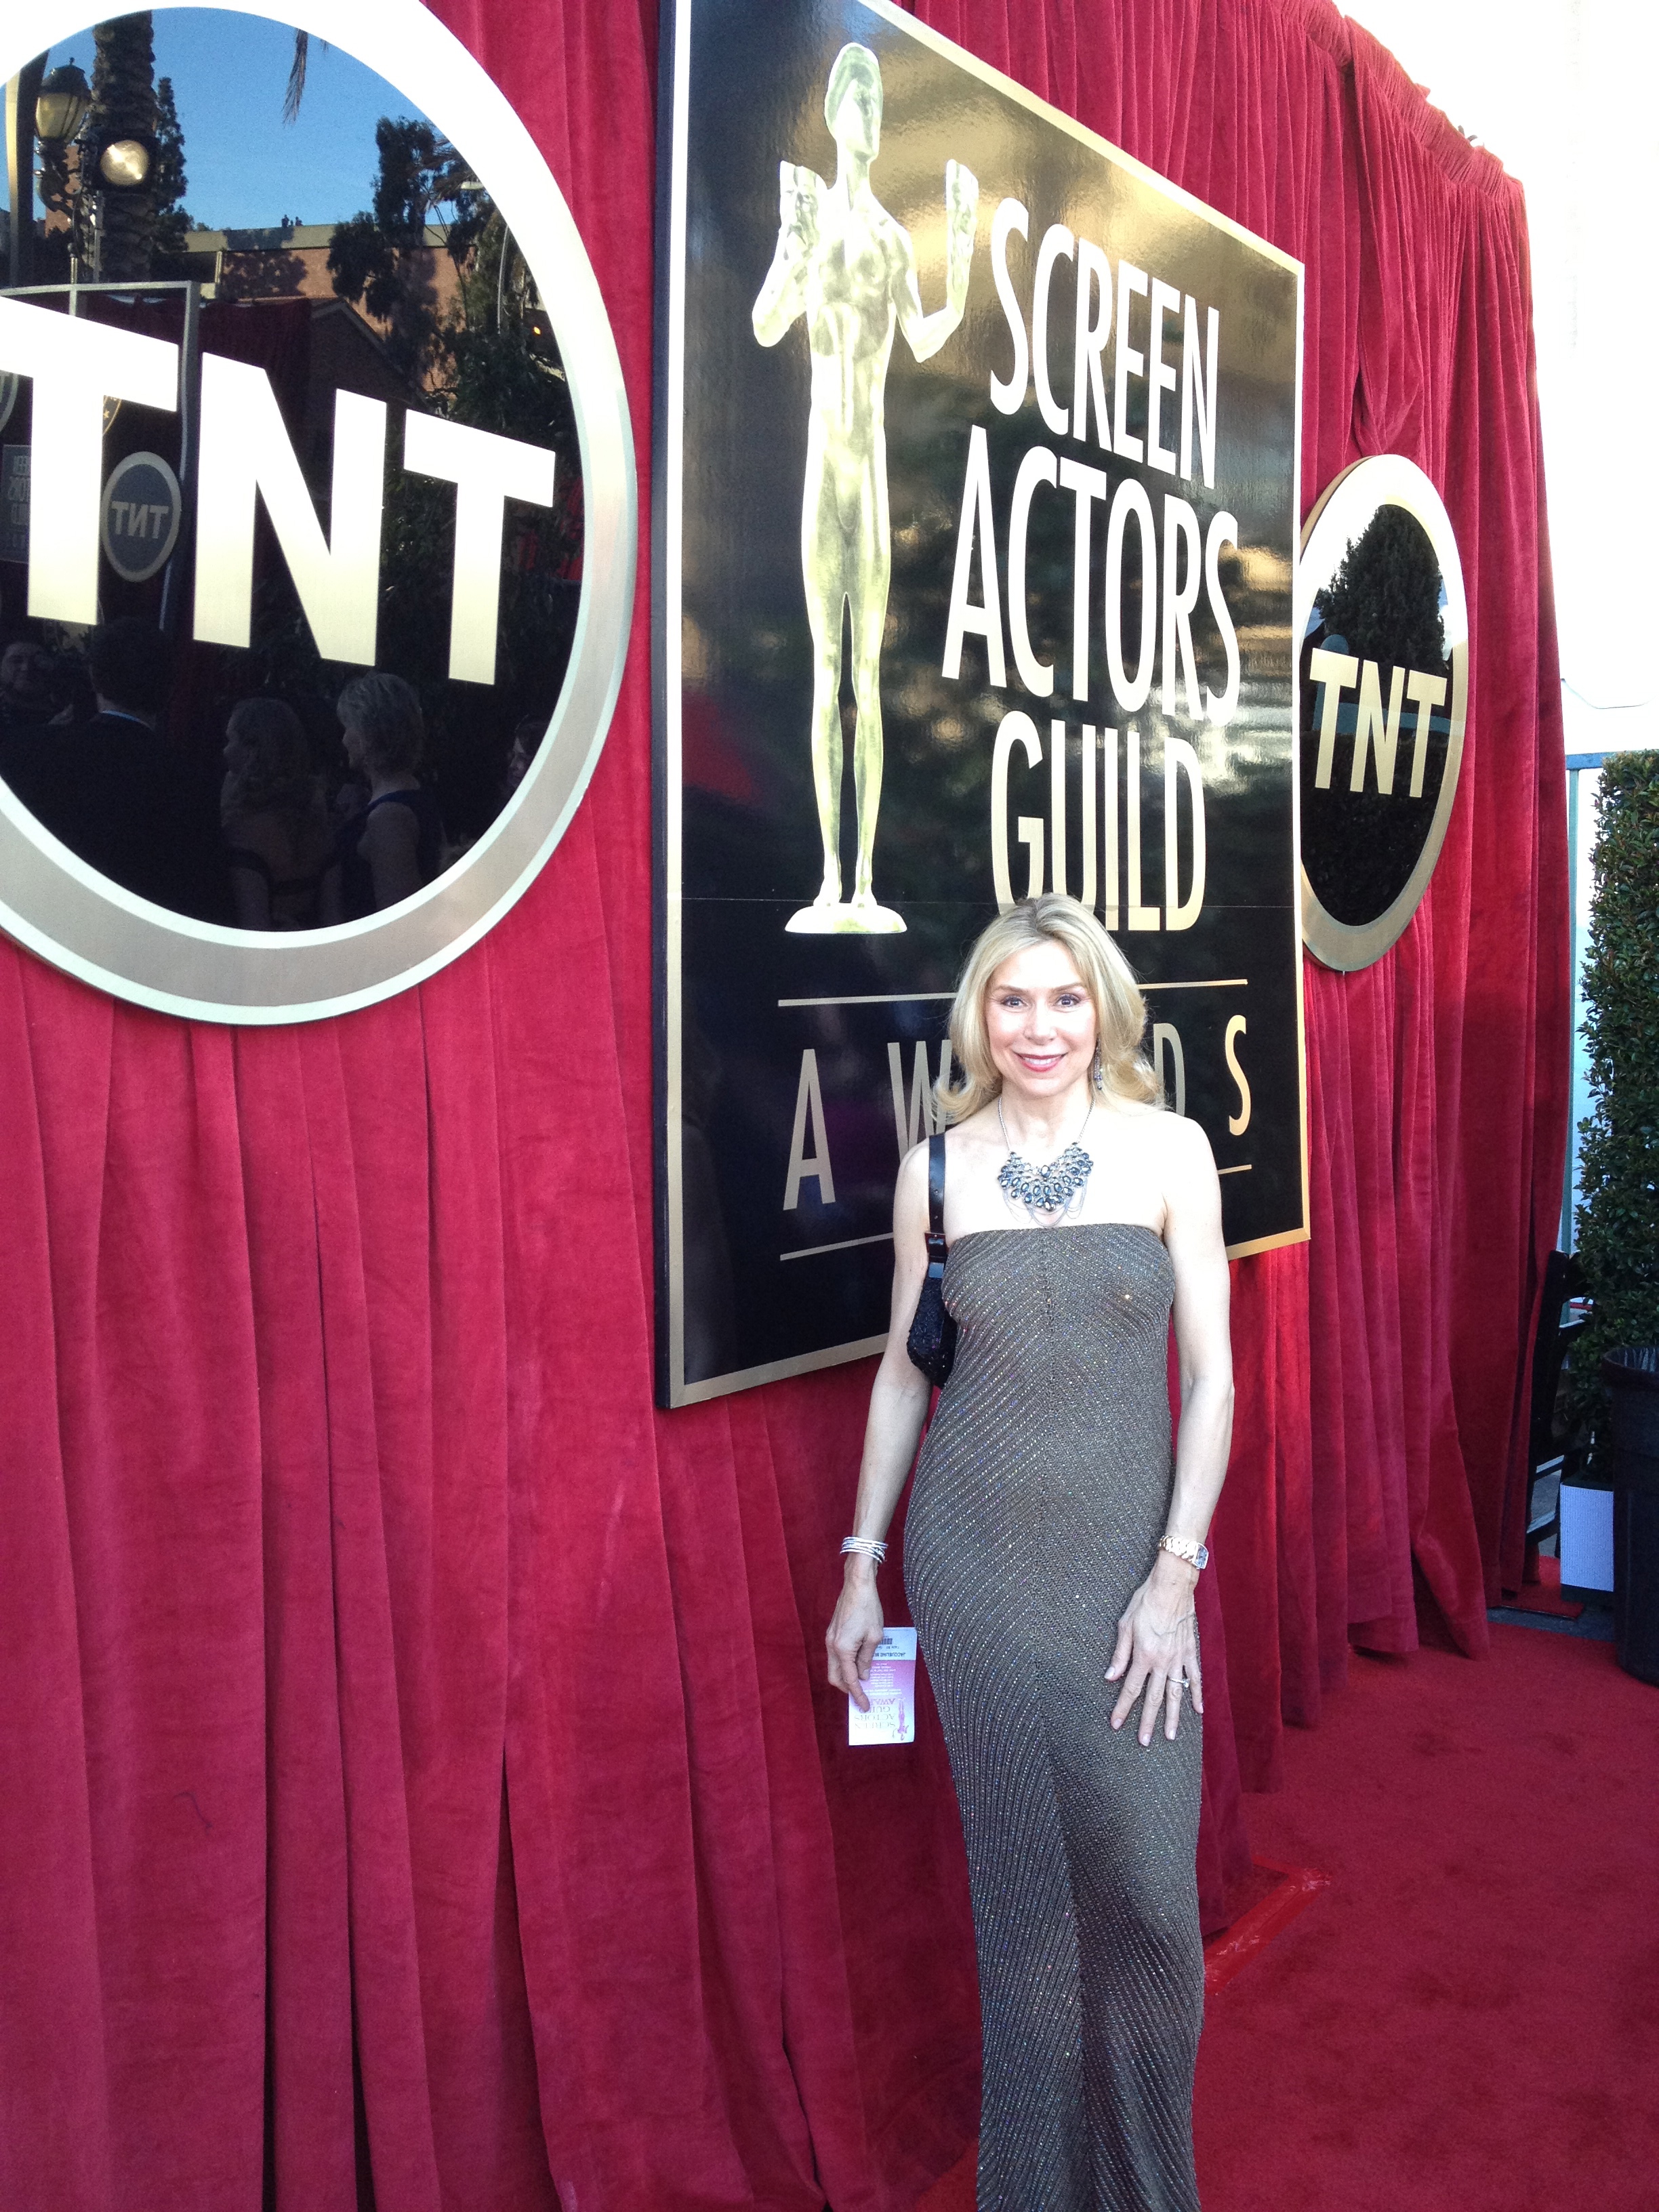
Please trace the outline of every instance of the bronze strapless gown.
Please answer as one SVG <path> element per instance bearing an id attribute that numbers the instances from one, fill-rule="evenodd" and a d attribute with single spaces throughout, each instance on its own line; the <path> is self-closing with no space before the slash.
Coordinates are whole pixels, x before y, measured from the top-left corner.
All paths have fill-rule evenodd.
<path id="1" fill-rule="evenodd" d="M 1185 1700 L 1177 1741 L 1139 1745 L 1135 1715 L 1115 1734 L 1109 1724 L 1119 1686 L 1105 1681 L 1121 1613 L 1152 1565 L 1168 1514 L 1172 1475 L 1166 1358 L 1174 1271 L 1161 1238 L 1143 1226 L 1111 1223 L 965 1234 L 949 1250 L 944 1295 L 960 1328 L 957 1357 L 919 1463 L 905 1534 L 905 1584 L 943 1722 L 968 1850 L 981 2001 L 985 2077 L 977 2185 L 980 2212 L 1197 2212 L 1190 2114 L 1204 1981 L 1194 1869 L 1200 1785 L 1200 1727 Z"/>

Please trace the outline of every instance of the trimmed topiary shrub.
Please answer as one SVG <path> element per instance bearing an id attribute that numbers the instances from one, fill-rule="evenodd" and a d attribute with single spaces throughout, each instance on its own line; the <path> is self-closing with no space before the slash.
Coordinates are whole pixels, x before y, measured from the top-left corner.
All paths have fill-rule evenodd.
<path id="1" fill-rule="evenodd" d="M 1577 1217 L 1577 1250 L 1595 1310 L 1589 1327 L 1572 1348 L 1580 1401 L 1598 1401 L 1597 1367 L 1604 1351 L 1659 1343 L 1659 751 L 1614 756 L 1601 771 L 1599 832 L 1595 854 L 1596 883 L 1584 977 L 1589 1076 L 1596 1103 L 1593 1115 L 1581 1124 L 1581 1200 Z"/>

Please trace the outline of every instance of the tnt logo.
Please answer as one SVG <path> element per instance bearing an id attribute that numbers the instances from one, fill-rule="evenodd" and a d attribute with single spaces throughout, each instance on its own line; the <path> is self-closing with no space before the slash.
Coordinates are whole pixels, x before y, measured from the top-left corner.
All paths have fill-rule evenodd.
<path id="1" fill-rule="evenodd" d="M 1301 639 L 1300 793 L 1304 943 L 1326 964 L 1346 971 L 1369 965 L 1395 943 L 1422 897 L 1440 850 L 1457 789 L 1468 694 L 1469 622 L 1456 541 L 1445 507 L 1425 474 L 1403 456 L 1384 455 L 1358 463 L 1329 487 L 1308 520 L 1298 571 L 1294 634 Z"/>
<path id="2" fill-rule="evenodd" d="M 1346 641 L 1337 638 L 1331 646 L 1314 647 L 1310 655 L 1310 675 L 1324 690 L 1314 781 L 1317 789 L 1331 787 L 1336 741 L 1340 730 L 1352 733 L 1352 750 L 1348 789 L 1358 793 L 1365 788 L 1368 758 L 1375 755 L 1376 787 L 1382 795 L 1393 795 L 1404 699 L 1416 710 L 1408 794 L 1414 799 L 1423 796 L 1432 710 L 1445 704 L 1449 689 L 1446 676 L 1395 666 L 1389 668 L 1388 700 L 1383 707 L 1382 665 L 1333 648 Z M 1357 689 L 1357 702 L 1343 708 L 1343 695 Z"/>
<path id="3" fill-rule="evenodd" d="M 100 519 L 100 537 L 105 554 L 118 574 L 130 582 L 142 582 L 158 573 L 174 550 L 180 526 L 183 498 L 177 477 L 167 462 L 157 455 L 141 452 L 129 456 L 113 471 L 104 489 Z"/>

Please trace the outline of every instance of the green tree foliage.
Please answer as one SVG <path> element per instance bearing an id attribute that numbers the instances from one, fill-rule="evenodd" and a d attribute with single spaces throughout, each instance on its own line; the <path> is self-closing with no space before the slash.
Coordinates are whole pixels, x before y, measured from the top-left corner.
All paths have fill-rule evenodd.
<path id="1" fill-rule="evenodd" d="M 185 143 L 171 79 L 163 76 L 155 85 L 155 245 L 157 254 L 182 254 L 192 222 L 184 204 L 188 185 L 185 162 Z"/>
<path id="2" fill-rule="evenodd" d="M 447 484 L 396 467 L 400 434 L 390 440 L 383 529 L 379 658 L 417 684 L 428 724 L 428 764 L 452 836 L 476 835 L 501 805 L 501 774 L 515 723 L 550 713 L 568 659 L 578 597 L 583 515 L 579 446 L 570 396 L 543 301 L 503 220 L 453 147 L 422 119 L 382 118 L 375 129 L 378 163 L 372 206 L 334 228 L 328 262 L 336 293 L 386 327 L 385 346 L 419 409 L 553 450 L 557 456 L 554 507 L 510 509 L 503 550 L 496 683 L 489 693 L 447 680 L 447 624 L 434 619 L 433 578 L 447 576 L 453 565 L 454 493 Z M 452 306 L 441 309 L 432 284 L 428 233 L 441 210 L 458 282 Z"/>
<path id="3" fill-rule="evenodd" d="M 499 214 L 482 200 L 482 221 L 460 271 L 459 309 L 434 326 L 430 348 L 431 377 L 421 402 L 425 410 L 556 451 L 556 503 L 550 510 L 514 509 L 509 515 L 504 551 L 493 734 L 480 728 L 476 696 L 446 681 L 447 636 L 431 619 L 430 577 L 447 573 L 453 558 L 453 495 L 443 483 L 402 471 L 389 475 L 384 513 L 381 656 L 418 681 L 428 720 L 431 753 L 447 811 L 465 829 L 492 813 L 507 738 L 520 716 L 548 713 L 558 694 L 573 633 L 582 527 L 579 447 L 569 393 L 532 281 Z"/>
<path id="4" fill-rule="evenodd" d="M 1599 1357 L 1607 1350 L 1659 1343 L 1659 751 L 1617 755 L 1602 770 L 1599 833 L 1595 852 L 1596 883 L 1584 977 L 1586 1042 L 1595 1112 L 1581 1125 L 1581 1202 L 1577 1216 L 1577 1249 L 1594 1304 L 1593 1320 L 1573 1358 L 1583 1395 L 1594 1395 Z"/>
<path id="5" fill-rule="evenodd" d="M 1431 542 L 1420 524 L 1404 508 L 1385 503 L 1351 547 L 1320 603 L 1327 634 L 1344 637 L 1348 651 L 1358 657 L 1431 673 L 1442 671 L 1447 659 L 1440 607 L 1441 574 Z"/>
<path id="6" fill-rule="evenodd" d="M 335 226 L 327 263 L 336 294 L 391 327 L 387 348 L 405 374 L 430 375 L 442 350 L 442 323 L 435 303 L 411 270 L 407 256 L 425 242 L 427 228 L 438 210 L 448 209 L 447 250 L 459 268 L 488 218 L 489 202 L 475 187 L 469 167 L 448 141 L 422 118 L 381 117 L 376 126 L 378 167 L 372 207 Z"/>

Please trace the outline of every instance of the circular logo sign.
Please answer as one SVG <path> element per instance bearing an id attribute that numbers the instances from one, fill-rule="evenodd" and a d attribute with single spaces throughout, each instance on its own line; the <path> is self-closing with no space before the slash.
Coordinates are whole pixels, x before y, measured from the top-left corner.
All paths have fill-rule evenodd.
<path id="1" fill-rule="evenodd" d="M 528 132 L 477 61 L 418 0 L 295 0 L 279 22 L 265 0 L 228 0 L 88 22 L 82 0 L 15 0 L 0 27 L 0 76 L 71 60 L 121 95 L 95 92 L 77 144 L 41 142 L 43 207 L 19 231 L 11 294 L 0 293 L 0 402 L 14 395 L 5 458 L 27 518 L 0 545 L 0 928 L 60 966 L 116 994 L 184 1016 L 265 1024 L 316 1018 L 374 1002 L 434 972 L 493 926 L 541 869 L 581 799 L 615 707 L 628 642 L 637 532 L 632 434 L 618 357 L 596 278 L 567 206 Z M 144 174 L 120 193 L 93 188 L 96 150 L 115 131 L 151 150 Z"/>
<path id="2" fill-rule="evenodd" d="M 1304 525 L 1295 604 L 1300 654 L 1300 805 L 1304 943 L 1326 965 L 1348 971 L 1370 965 L 1394 945 L 1417 908 L 1437 860 L 1455 795 L 1464 733 L 1468 684 L 1468 612 L 1457 546 L 1444 506 L 1429 478 L 1409 459 L 1388 454 L 1356 463 L 1328 488 Z"/>
<path id="3" fill-rule="evenodd" d="M 177 477 L 167 461 L 156 454 L 141 452 L 128 455 L 112 473 L 105 487 L 100 519 L 100 538 L 104 554 L 116 572 L 128 582 L 143 582 L 160 573 L 176 546 L 182 515 L 182 495 Z"/>

